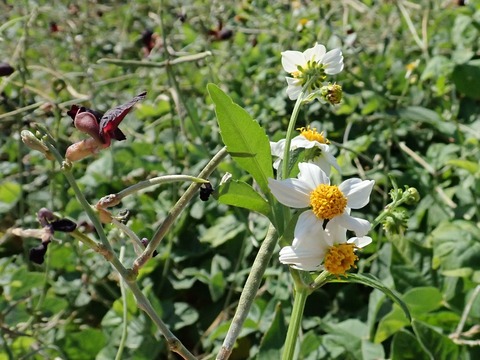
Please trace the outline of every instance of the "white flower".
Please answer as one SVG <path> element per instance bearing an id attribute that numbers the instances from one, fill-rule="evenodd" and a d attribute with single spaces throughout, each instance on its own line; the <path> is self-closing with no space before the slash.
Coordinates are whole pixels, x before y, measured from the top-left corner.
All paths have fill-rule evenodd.
<path id="1" fill-rule="evenodd" d="M 291 74 L 293 77 L 286 77 L 287 83 L 287 94 L 291 100 L 297 99 L 303 87 L 310 79 L 315 78 L 311 84 L 309 90 L 320 88 L 325 80 L 327 75 L 333 75 L 337 74 L 343 70 L 343 56 L 341 50 L 337 48 L 326 52 L 326 46 L 316 43 L 314 47 L 306 50 L 303 53 L 298 51 L 286 51 L 282 52 L 282 65 L 285 71 Z"/>
<path id="2" fill-rule="evenodd" d="M 329 221 L 324 231 L 322 223 L 318 221 L 314 214 L 310 212 L 305 212 L 300 215 L 294 233 L 294 239 L 292 245 L 282 248 L 279 255 L 280 262 L 290 265 L 294 268 L 306 271 L 317 271 L 325 269 L 333 274 L 342 275 L 353 266 L 358 257 L 353 253 L 356 249 L 364 247 L 372 242 L 371 238 L 366 236 L 360 237 L 353 237 L 347 240 L 346 235 L 346 229 L 338 224 L 338 218 Z"/>
<path id="3" fill-rule="evenodd" d="M 284 180 L 280 180 L 268 179 L 270 190 L 280 203 L 290 207 L 299 209 L 310 208 L 305 213 L 313 213 L 322 225 L 325 219 L 338 218 L 338 224 L 347 229 L 355 232 L 357 236 L 362 236 L 366 235 L 372 225 L 366 220 L 350 216 L 350 209 L 358 209 L 364 207 L 369 201 L 370 194 L 374 185 L 374 181 L 370 180 L 362 180 L 358 178 L 349 179 L 343 182 L 338 186 L 334 185 L 330 185 L 330 180 L 323 170 L 316 165 L 307 163 L 299 163 L 300 172 L 297 179 L 292 178 Z"/>
<path id="4" fill-rule="evenodd" d="M 315 154 L 313 158 L 307 159 L 307 163 L 312 163 L 318 166 L 329 176 L 331 170 L 331 166 L 335 167 L 340 173 L 340 169 L 336 160 L 330 151 L 329 145 L 326 145 L 330 142 L 324 137 L 323 133 L 318 133 L 315 128 L 311 129 L 309 127 L 299 129 L 302 133 L 292 139 L 290 145 L 290 152 L 299 148 L 309 149 L 316 148 L 320 150 L 320 153 Z M 278 169 L 280 163 L 283 159 L 286 139 L 282 139 L 277 142 L 270 142 L 272 155 L 277 157 L 273 165 L 274 169 Z"/>

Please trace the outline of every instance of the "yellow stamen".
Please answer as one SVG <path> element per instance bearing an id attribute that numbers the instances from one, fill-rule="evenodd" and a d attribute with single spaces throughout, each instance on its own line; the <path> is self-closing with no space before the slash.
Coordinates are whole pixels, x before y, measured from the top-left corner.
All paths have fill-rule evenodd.
<path id="1" fill-rule="evenodd" d="M 326 270 L 335 275 L 344 275 L 346 271 L 352 267 L 356 268 L 355 263 L 358 259 L 354 252 L 356 246 L 352 244 L 343 243 L 330 247 L 325 257 L 324 262 L 324 266 Z"/>
<path id="2" fill-rule="evenodd" d="M 313 212 L 318 218 L 323 219 L 331 219 L 342 214 L 344 211 L 347 204 L 347 199 L 338 187 L 334 185 L 321 184 L 314 190 L 310 194 L 310 203 Z"/>
<path id="3" fill-rule="evenodd" d="M 316 128 L 311 129 L 309 125 L 306 127 L 296 129 L 300 131 L 302 136 L 304 136 L 307 140 L 312 141 L 316 141 L 323 144 L 329 144 L 329 140 L 325 138 L 323 132 L 319 133 L 317 132 Z"/>
<path id="4" fill-rule="evenodd" d="M 303 26 L 305 26 L 309 21 L 310 20 L 306 18 L 302 18 L 299 20 L 299 24 Z"/>

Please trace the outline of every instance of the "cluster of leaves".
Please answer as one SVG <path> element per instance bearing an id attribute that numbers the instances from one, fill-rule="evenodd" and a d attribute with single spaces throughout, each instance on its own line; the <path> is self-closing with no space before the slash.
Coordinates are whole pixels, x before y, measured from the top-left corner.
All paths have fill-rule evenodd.
<path id="1" fill-rule="evenodd" d="M 20 143 L 20 130 L 40 124 L 47 127 L 62 151 L 81 137 L 66 114 L 72 103 L 80 103 L 103 112 L 147 89 L 148 97 L 122 125 L 128 140 L 114 143 L 110 149 L 76 164 L 72 170 L 88 200 L 95 203 L 99 198 L 147 178 L 165 174 L 197 174 L 222 144 L 205 84 L 217 83 L 261 125 L 273 141 L 283 136 L 293 103 L 287 100 L 279 52 L 289 49 L 303 51 L 317 41 L 343 49 L 346 68 L 338 79 L 344 89 L 344 103 L 328 110 L 316 103 L 301 114 L 299 126 L 316 123 L 339 149 L 337 156 L 345 177 L 360 175 L 376 181 L 377 187 L 365 216 L 373 220 L 389 201 L 390 173 L 400 186 L 416 186 L 422 198 L 416 208 L 409 207 L 408 227 L 395 227 L 396 231 L 373 230 L 374 244 L 363 251 L 358 272 L 372 273 L 403 297 L 414 319 L 413 323 L 379 291 L 355 284 L 330 284 L 308 297 L 300 353 L 301 359 L 442 358 L 478 358 L 478 323 L 480 319 L 479 281 L 480 235 L 477 224 L 480 220 L 480 127 L 479 58 L 480 4 L 478 0 L 461 7 L 454 1 L 342 2 L 330 1 L 292 2 L 246 1 L 217 4 L 199 0 L 183 7 L 174 2 L 139 1 L 127 3 L 86 1 L 76 5 L 60 2 L 8 2 L 0 3 L 0 53 L 15 72 L 0 79 L 0 217 L 0 359 L 34 358 L 114 359 L 121 336 L 123 307 L 128 311 L 128 334 L 124 358 L 140 359 L 165 358 L 168 351 L 147 316 L 138 309 L 131 294 L 123 305 L 117 278 L 103 258 L 81 246 L 66 234 L 56 233 L 42 267 L 28 262 L 28 249 L 38 245 L 38 240 L 13 237 L 7 229 L 38 227 L 34 213 L 46 206 L 81 225 L 86 217 L 58 168 L 36 152 L 30 151 Z M 219 203 L 194 201 L 159 247 L 159 254 L 142 269 L 139 282 L 159 314 L 190 350 L 207 358 L 218 352 L 259 243 L 265 237 L 267 218 Z M 278 358 L 291 308 L 292 292 L 288 270 L 273 258 L 232 358 Z M 173 185 L 151 189 L 124 200 L 121 207 L 132 212 L 128 225 L 141 237 L 149 238 L 186 187 Z M 210 179 L 216 187 L 225 171 L 250 184 L 252 180 L 229 158 Z M 210 50 L 211 55 L 197 61 L 162 67 L 148 65 Z M 127 241 L 119 231 L 107 225 L 108 237 L 117 249 Z M 147 29 L 156 35 L 154 47 L 144 45 Z M 132 262 L 135 253 L 128 244 L 124 263 Z M 129 63 L 113 63 L 104 59 L 136 60 Z M 214 35 L 230 29 L 231 37 Z M 460 316 L 471 305 L 465 323 Z"/>

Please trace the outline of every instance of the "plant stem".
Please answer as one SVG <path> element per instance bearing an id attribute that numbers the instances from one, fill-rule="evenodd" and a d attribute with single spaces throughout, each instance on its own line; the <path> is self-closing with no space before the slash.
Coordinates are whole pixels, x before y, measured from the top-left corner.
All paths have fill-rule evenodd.
<path id="1" fill-rule="evenodd" d="M 196 360 L 195 356 L 188 351 L 188 350 L 168 328 L 155 311 L 153 307 L 147 298 L 140 289 L 136 281 L 136 273 L 130 269 L 126 269 L 114 252 L 106 236 L 101 223 L 99 219 L 79 188 L 77 183 L 70 171 L 69 167 L 63 162 L 63 158 L 55 147 L 49 141 L 45 141 L 46 145 L 53 154 L 58 162 L 63 165 L 62 168 L 64 174 L 75 193 L 78 200 L 92 222 L 102 243 L 98 248 L 100 253 L 108 260 L 129 287 L 136 299 L 138 307 L 147 313 L 147 314 L 155 324 L 165 338 L 171 351 L 176 352 L 184 359 L 191 360 Z M 95 246 L 94 243 L 88 241 L 85 243 Z"/>
<path id="2" fill-rule="evenodd" d="M 169 60 L 157 63 L 158 62 L 128 60 L 114 59 L 102 58 L 97 61 L 97 63 L 107 63 L 122 66 L 128 65 L 129 66 L 147 67 L 156 68 L 162 68 L 168 66 L 175 65 L 186 62 L 191 62 L 201 60 L 213 54 L 209 51 L 199 53 L 180 57 L 173 60 Z"/>
<path id="3" fill-rule="evenodd" d="M 122 330 L 121 337 L 115 360 L 122 360 L 123 351 L 125 346 L 128 333 L 127 317 L 128 313 L 127 301 L 125 289 L 125 281 L 121 278 L 119 284 L 121 292 L 122 303 L 123 307 L 122 316 Z M 123 261 L 124 256 L 125 252 L 125 247 L 123 244 L 120 249 L 119 260 Z"/>
<path id="4" fill-rule="evenodd" d="M 186 175 L 166 175 L 142 181 L 131 186 L 115 194 L 111 194 L 101 198 L 98 202 L 98 205 L 103 208 L 111 207 L 119 204 L 122 199 L 128 196 L 151 186 L 168 183 L 174 182 L 185 181 L 190 181 L 201 184 L 208 183 L 208 180 Z"/>
<path id="5" fill-rule="evenodd" d="M 274 227 L 271 223 L 265 239 L 262 243 L 253 264 L 243 290 L 240 297 L 238 306 L 220 351 L 215 360 L 227 360 L 233 349 L 235 342 L 241 331 L 244 323 L 255 297 L 266 269 L 277 243 L 277 234 Z"/>
<path id="6" fill-rule="evenodd" d="M 289 324 L 284 348 L 282 356 L 282 360 L 289 360 L 293 359 L 294 354 L 298 335 L 303 316 L 306 300 L 310 293 L 308 288 L 304 286 L 296 287 L 296 292 L 291 316 Z"/>
<path id="7" fill-rule="evenodd" d="M 281 179 L 285 179 L 288 178 L 289 172 L 290 147 L 293 134 L 300 109 L 302 103 L 304 92 L 302 91 L 299 95 L 297 99 L 289 121 L 285 142 L 284 155 L 283 153 L 282 168 Z"/>
<path id="8" fill-rule="evenodd" d="M 150 259 L 154 251 L 158 246 L 161 241 L 172 225 L 173 223 L 197 192 L 201 185 L 200 183 L 192 183 L 167 215 L 163 222 L 156 231 L 143 253 L 135 260 L 132 269 L 134 273 L 138 273 L 138 270 L 145 264 L 148 259 Z M 210 161 L 200 173 L 197 178 L 208 178 L 228 153 L 224 146 Z"/>

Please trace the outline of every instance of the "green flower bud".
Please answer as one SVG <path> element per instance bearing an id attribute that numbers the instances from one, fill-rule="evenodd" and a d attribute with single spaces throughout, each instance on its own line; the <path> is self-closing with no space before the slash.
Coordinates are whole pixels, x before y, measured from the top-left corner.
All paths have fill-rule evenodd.
<path id="1" fill-rule="evenodd" d="M 417 189 L 412 187 L 408 187 L 410 188 L 406 189 L 403 195 L 406 204 L 411 205 L 416 203 L 420 200 L 420 196 Z"/>
<path id="2" fill-rule="evenodd" d="M 48 160 L 53 160 L 54 158 L 50 151 L 44 142 L 36 137 L 33 133 L 27 130 L 23 130 L 21 133 L 21 138 L 23 143 L 28 147 L 33 150 L 39 151 L 39 152 L 43 153 Z"/>
<path id="3" fill-rule="evenodd" d="M 320 91 L 321 91 L 321 96 L 323 100 L 333 105 L 339 104 L 341 102 L 343 94 L 342 88 L 340 85 L 336 84 L 329 84 L 327 85 L 322 87 Z"/>

